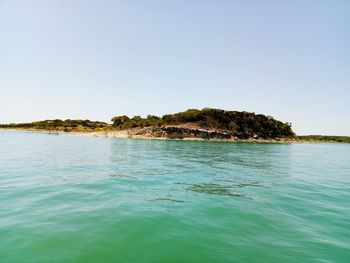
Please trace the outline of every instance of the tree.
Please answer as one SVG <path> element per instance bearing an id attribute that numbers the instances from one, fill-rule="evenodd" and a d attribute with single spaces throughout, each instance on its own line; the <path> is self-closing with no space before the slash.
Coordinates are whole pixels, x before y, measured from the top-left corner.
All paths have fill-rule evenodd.
<path id="1" fill-rule="evenodd" d="M 113 117 L 111 121 L 113 122 L 113 126 L 120 127 L 126 122 L 128 122 L 130 120 L 128 116 L 124 115 L 120 116 Z"/>

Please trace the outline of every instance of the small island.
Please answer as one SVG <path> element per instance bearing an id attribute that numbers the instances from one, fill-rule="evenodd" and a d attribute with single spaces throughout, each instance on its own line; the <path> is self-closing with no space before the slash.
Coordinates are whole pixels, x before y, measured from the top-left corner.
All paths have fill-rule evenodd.
<path id="1" fill-rule="evenodd" d="M 58 120 L 60 119 L 39 121 L 30 123 L 6 124 L 0 124 L 0 128 L 22 130 L 47 132 L 51 134 L 57 134 L 64 132 L 85 135 L 117 137 L 134 138 L 198 140 L 211 140 L 263 142 L 309 141 L 346 142 L 350 142 L 350 137 L 340 136 L 297 136 L 291 127 L 291 123 L 286 122 L 282 122 L 270 116 L 242 111 L 230 111 L 218 109 L 205 108 L 201 110 L 195 109 L 189 109 L 183 112 L 172 114 L 167 114 L 161 117 L 153 115 L 148 115 L 145 119 L 139 116 L 135 116 L 131 118 L 125 115 L 113 117 L 110 123 L 86 120 Z"/>

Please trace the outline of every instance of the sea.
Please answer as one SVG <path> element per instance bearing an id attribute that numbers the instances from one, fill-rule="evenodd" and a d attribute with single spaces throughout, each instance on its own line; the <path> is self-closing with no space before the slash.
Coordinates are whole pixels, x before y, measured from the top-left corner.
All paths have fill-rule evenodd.
<path id="1" fill-rule="evenodd" d="M 167 140 L 122 139 L 105 137 L 79 136 L 67 134 L 54 135 L 30 132 L 0 131 L 0 263 L 21 262 L 163 262 L 167 263 L 202 262 L 350 262 L 350 144 L 332 143 L 245 143 Z"/>

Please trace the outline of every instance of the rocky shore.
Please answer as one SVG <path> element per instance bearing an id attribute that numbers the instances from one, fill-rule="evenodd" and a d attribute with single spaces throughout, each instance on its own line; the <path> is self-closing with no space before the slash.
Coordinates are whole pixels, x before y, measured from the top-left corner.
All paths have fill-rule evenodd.
<path id="1" fill-rule="evenodd" d="M 73 132 L 74 135 L 96 136 L 97 137 L 103 136 L 104 137 L 126 138 L 143 139 L 153 139 L 176 140 L 195 140 L 220 141 L 243 142 L 297 142 L 299 139 L 283 138 L 266 139 L 255 137 L 244 139 L 239 138 L 231 135 L 225 132 L 214 130 L 209 130 L 198 128 L 194 128 L 174 126 L 166 126 L 164 127 L 146 127 L 140 128 L 122 129 L 120 130 L 116 129 L 112 129 L 104 131 L 98 132 Z"/>

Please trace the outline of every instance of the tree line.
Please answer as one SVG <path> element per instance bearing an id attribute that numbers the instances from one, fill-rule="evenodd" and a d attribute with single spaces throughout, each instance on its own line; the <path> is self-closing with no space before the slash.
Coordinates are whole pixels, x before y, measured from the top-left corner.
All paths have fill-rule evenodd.
<path id="1" fill-rule="evenodd" d="M 239 138 L 252 138 L 250 137 L 267 138 L 294 137 L 295 135 L 291 128 L 291 123 L 279 121 L 270 116 L 242 111 L 227 111 L 219 109 L 205 108 L 201 110 L 195 109 L 190 109 L 186 111 L 173 114 L 167 114 L 161 117 L 149 115 L 145 118 L 139 116 L 135 116 L 131 118 L 125 115 L 112 117 L 113 127 L 120 129 L 136 128 L 137 127 L 163 126 L 187 124 L 195 124 L 197 127 L 205 129 L 212 129 L 228 133 Z"/>

